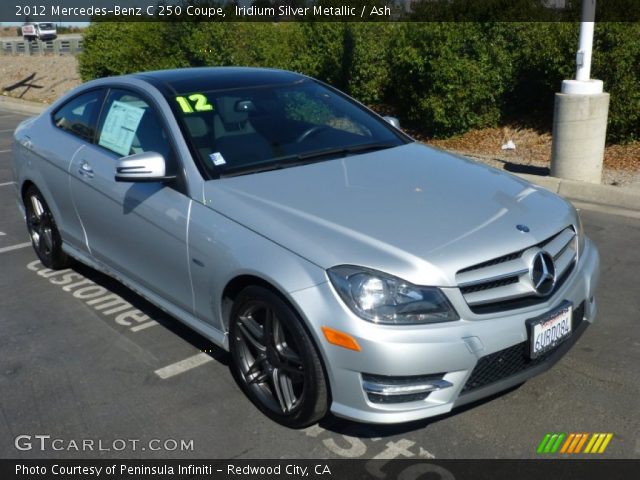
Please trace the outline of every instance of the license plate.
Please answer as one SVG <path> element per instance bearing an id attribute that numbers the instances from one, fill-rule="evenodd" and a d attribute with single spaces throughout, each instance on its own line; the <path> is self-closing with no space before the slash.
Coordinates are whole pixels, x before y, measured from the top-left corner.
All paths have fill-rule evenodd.
<path id="1" fill-rule="evenodd" d="M 571 336 L 572 332 L 572 303 L 566 302 L 557 309 L 553 311 L 536 318 L 527 320 L 530 348 L 529 352 L 530 358 L 534 359 L 548 351 L 551 350 Z"/>

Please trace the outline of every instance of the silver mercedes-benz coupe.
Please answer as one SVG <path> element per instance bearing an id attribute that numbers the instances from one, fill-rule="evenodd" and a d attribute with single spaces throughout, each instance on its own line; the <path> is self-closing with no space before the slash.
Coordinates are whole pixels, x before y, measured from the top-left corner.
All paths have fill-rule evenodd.
<path id="1" fill-rule="evenodd" d="M 584 234 L 577 211 L 564 199 L 517 177 L 417 143 L 399 130 L 396 118 L 382 118 L 333 88 L 311 78 L 285 71 L 243 68 L 199 68 L 133 74 L 89 82 L 68 93 L 36 117 L 22 122 L 14 133 L 13 168 L 18 198 L 36 253 L 45 267 L 62 268 L 73 258 L 115 278 L 231 353 L 231 372 L 246 395 L 262 412 L 281 424 L 298 428 L 315 423 L 330 410 L 336 415 L 365 422 L 385 423 L 404 422 L 436 415 L 516 385 L 552 366 L 572 345 L 596 316 L 595 292 L 599 269 L 598 250 Z"/>

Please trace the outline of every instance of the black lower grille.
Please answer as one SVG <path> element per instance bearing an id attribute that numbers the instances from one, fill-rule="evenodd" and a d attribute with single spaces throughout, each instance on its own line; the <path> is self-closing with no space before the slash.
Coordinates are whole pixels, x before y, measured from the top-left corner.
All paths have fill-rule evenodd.
<path id="1" fill-rule="evenodd" d="M 528 342 L 523 342 L 502 350 L 485 356 L 479 359 L 471 375 L 462 390 L 462 394 L 467 393 L 471 391 L 502 380 L 532 368 L 544 362 L 555 353 L 555 349 L 545 353 L 534 359 L 530 359 L 528 355 Z M 574 309 L 572 317 L 572 331 L 575 331 L 582 322 L 584 315 L 584 301 L 580 306 Z"/>

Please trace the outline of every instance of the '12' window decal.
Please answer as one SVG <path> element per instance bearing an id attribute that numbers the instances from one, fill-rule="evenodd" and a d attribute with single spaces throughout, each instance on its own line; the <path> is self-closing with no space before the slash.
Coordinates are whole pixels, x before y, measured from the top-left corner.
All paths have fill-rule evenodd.
<path id="1" fill-rule="evenodd" d="M 180 106 L 181 110 L 186 114 L 196 112 L 210 111 L 213 110 L 213 106 L 209 103 L 205 95 L 198 93 L 189 95 L 188 97 L 181 96 L 177 96 L 176 100 Z"/>

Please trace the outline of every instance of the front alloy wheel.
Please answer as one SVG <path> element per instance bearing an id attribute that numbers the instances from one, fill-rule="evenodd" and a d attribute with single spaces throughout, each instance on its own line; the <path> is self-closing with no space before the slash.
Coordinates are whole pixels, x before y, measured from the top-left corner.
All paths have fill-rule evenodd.
<path id="1" fill-rule="evenodd" d="M 269 290 L 258 286 L 245 289 L 238 297 L 231 312 L 230 333 L 230 348 L 233 361 L 231 366 L 234 377 L 245 393 L 260 410 L 275 421 L 289 427 L 301 428 L 316 422 L 326 414 L 328 402 L 326 382 L 322 366 L 314 345 L 297 315 L 281 298 Z"/>

